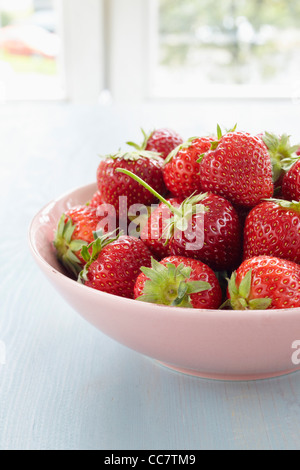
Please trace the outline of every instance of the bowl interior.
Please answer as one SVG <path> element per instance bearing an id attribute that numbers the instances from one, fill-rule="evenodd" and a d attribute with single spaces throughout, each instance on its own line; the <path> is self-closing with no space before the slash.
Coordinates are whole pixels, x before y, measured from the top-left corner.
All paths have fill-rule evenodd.
<path id="1" fill-rule="evenodd" d="M 63 212 L 77 205 L 81 205 L 86 203 L 91 199 L 97 188 L 96 183 L 94 183 L 69 192 L 48 204 L 38 213 L 32 222 L 29 232 L 30 244 L 36 255 L 40 257 L 40 259 L 62 274 L 69 277 L 63 266 L 58 262 L 53 244 L 54 235 L 59 220 Z"/>

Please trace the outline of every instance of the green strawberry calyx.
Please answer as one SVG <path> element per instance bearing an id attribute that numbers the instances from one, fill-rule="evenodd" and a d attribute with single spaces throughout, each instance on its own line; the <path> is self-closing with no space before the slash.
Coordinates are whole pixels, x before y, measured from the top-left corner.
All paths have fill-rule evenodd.
<path id="1" fill-rule="evenodd" d="M 142 267 L 141 270 L 148 279 L 145 283 L 143 293 L 137 300 L 145 302 L 158 304 L 162 305 L 173 306 L 184 308 L 193 308 L 191 300 L 191 295 L 212 289 L 209 283 L 202 281 L 189 281 L 193 268 L 185 266 L 182 262 L 177 268 L 174 264 L 169 263 L 165 266 L 152 258 L 151 268 Z"/>
<path id="2" fill-rule="evenodd" d="M 273 172 L 273 181 L 274 183 L 278 181 L 283 171 L 285 172 L 288 171 L 299 158 L 295 153 L 296 153 L 299 148 L 299 145 L 292 146 L 290 140 L 290 136 L 286 134 L 279 136 L 269 132 L 265 132 L 262 138 L 263 141 L 267 147 L 269 152 L 272 164 Z"/>
<path id="3" fill-rule="evenodd" d="M 300 201 L 289 201 L 281 199 L 270 198 L 268 199 L 264 199 L 265 202 L 270 202 L 275 204 L 284 209 L 299 213 L 300 213 Z"/>
<path id="4" fill-rule="evenodd" d="M 169 208 L 173 215 L 170 219 L 169 223 L 161 237 L 165 239 L 165 243 L 166 245 L 176 230 L 179 230 L 183 232 L 187 230 L 189 222 L 193 215 L 204 213 L 210 210 L 200 203 L 207 197 L 207 193 L 198 195 L 193 195 L 188 198 L 177 208 L 175 207 L 148 184 L 138 176 L 128 170 L 121 168 L 117 168 L 116 171 L 127 175 L 140 184 L 152 194 L 161 202 L 165 204 Z"/>
<path id="5" fill-rule="evenodd" d="M 108 159 L 117 160 L 117 159 L 121 160 L 130 161 L 137 161 L 143 158 L 151 160 L 161 161 L 163 156 L 159 153 L 150 151 L 142 150 L 140 151 L 120 151 L 114 154 L 108 154 L 101 158 Z"/>
<path id="6" fill-rule="evenodd" d="M 181 204 L 176 212 L 174 212 L 161 237 L 165 240 L 165 245 L 167 245 L 169 241 L 177 230 L 184 232 L 188 229 L 190 221 L 194 215 L 199 214 L 204 214 L 210 210 L 204 205 L 200 203 L 208 196 L 208 193 L 204 193 L 197 195 L 193 195 L 189 197 Z"/>
<path id="7" fill-rule="evenodd" d="M 165 165 L 172 161 L 173 157 L 174 159 L 180 151 L 190 148 L 193 144 L 195 140 L 199 138 L 200 137 L 191 137 L 183 143 L 178 146 L 173 150 L 172 150 L 168 156 L 165 160 Z"/>
<path id="8" fill-rule="evenodd" d="M 55 235 L 53 244 L 56 250 L 57 257 L 67 270 L 77 277 L 82 268 L 82 264 L 76 253 L 80 252 L 84 246 L 89 245 L 86 241 L 78 239 L 76 240 L 72 240 L 72 237 L 76 228 L 76 224 L 74 224 L 70 218 L 68 219 L 65 214 L 62 214 Z"/>
<path id="9" fill-rule="evenodd" d="M 215 150 L 218 146 L 220 143 L 223 137 L 223 133 L 219 124 L 217 126 L 217 140 L 212 142 L 210 151 L 211 150 Z"/>
<path id="10" fill-rule="evenodd" d="M 300 160 L 300 156 L 295 153 L 289 157 L 284 159 L 281 161 L 282 169 L 285 173 L 292 169 L 293 166 Z M 293 148 L 295 148 L 294 146 Z"/>
<path id="11" fill-rule="evenodd" d="M 96 232 L 95 231 L 94 236 L 95 240 L 91 243 L 89 245 L 83 246 L 81 251 L 81 255 L 85 262 L 84 268 L 80 270 L 78 278 L 78 283 L 84 284 L 88 280 L 87 276 L 91 265 L 93 263 L 98 259 L 99 255 L 104 248 L 110 244 L 118 239 L 122 234 L 122 232 L 116 233 L 116 231 L 104 234 L 102 230 L 100 230 Z"/>
<path id="12" fill-rule="evenodd" d="M 134 148 L 138 151 L 142 151 L 146 150 L 147 145 L 149 140 L 152 136 L 155 131 L 155 129 L 149 133 L 147 134 L 143 128 L 141 128 L 141 131 L 143 135 L 144 140 L 143 141 L 140 145 L 132 141 L 126 142 L 126 144 Z"/>
<path id="13" fill-rule="evenodd" d="M 235 271 L 228 282 L 228 288 L 229 298 L 223 306 L 230 306 L 234 310 L 264 310 L 268 308 L 272 304 L 272 299 L 268 298 L 256 298 L 250 299 L 251 290 L 252 284 L 252 269 L 250 269 L 244 277 L 238 287 L 236 282 L 237 274 Z"/>
<path id="14" fill-rule="evenodd" d="M 219 124 L 217 126 L 217 140 L 216 140 L 211 143 L 211 147 L 209 151 L 212 151 L 217 149 L 224 135 L 221 128 Z M 231 129 L 226 130 L 226 134 L 235 132 L 237 128 L 237 124 L 235 124 L 235 126 Z M 201 163 L 206 153 L 202 153 L 197 161 L 197 163 Z"/>

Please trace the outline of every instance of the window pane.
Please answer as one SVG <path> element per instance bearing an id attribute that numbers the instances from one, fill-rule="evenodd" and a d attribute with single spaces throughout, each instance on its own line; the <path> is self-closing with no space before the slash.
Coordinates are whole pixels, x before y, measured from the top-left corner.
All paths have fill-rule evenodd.
<path id="1" fill-rule="evenodd" d="M 154 94 L 164 96 L 199 96 L 207 94 L 213 94 L 213 90 L 223 90 L 245 88 L 259 94 L 276 94 L 279 90 L 282 95 L 291 95 L 291 84 L 299 82 L 300 72 L 300 2 L 292 0 L 159 0 L 159 43 L 156 67 L 154 65 Z"/>
<path id="2" fill-rule="evenodd" d="M 57 22 L 55 6 L 55 0 L 0 0 L 0 99 L 29 99 L 59 99 L 63 97 L 62 85 L 59 70 L 59 61 L 60 41 L 57 32 Z"/>

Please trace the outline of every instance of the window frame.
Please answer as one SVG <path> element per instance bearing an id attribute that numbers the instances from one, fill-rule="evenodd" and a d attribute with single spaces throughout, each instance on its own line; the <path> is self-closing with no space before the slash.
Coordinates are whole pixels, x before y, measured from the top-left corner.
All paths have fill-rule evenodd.
<path id="1" fill-rule="evenodd" d="M 300 77 L 296 77 L 295 79 L 291 80 L 289 88 L 285 85 L 240 85 L 236 84 L 228 85 L 213 85 L 207 86 L 196 93 L 190 93 L 162 94 L 155 92 L 154 86 L 148 88 L 147 93 L 148 99 L 153 100 L 165 101 L 177 99 L 182 100 L 189 100 L 193 99 L 197 100 L 210 99 L 243 99 L 247 100 L 252 99 L 277 100 L 285 100 L 299 101 L 300 93 Z M 153 41 L 153 31 L 151 33 L 152 41 L 155 42 L 157 49 L 159 46 L 159 0 L 153 0 L 152 5 L 152 12 L 151 17 L 155 19 L 155 25 L 151 26 L 156 28 L 156 40 Z M 158 53 L 158 48 L 156 52 L 150 49 L 149 56 L 149 76 L 151 77 L 148 83 L 155 83 L 155 76 L 154 71 L 158 62 L 157 57 Z"/>
<path id="2" fill-rule="evenodd" d="M 59 22 L 58 29 L 58 33 L 61 39 L 62 49 L 60 59 L 60 68 L 65 91 L 65 100 L 75 103 L 94 103 L 98 101 L 101 91 L 104 86 L 104 54 L 103 33 L 104 15 L 103 0 L 84 0 L 84 9 L 82 9 L 82 0 L 54 0 L 58 13 Z M 80 16 L 77 12 L 81 12 Z"/>

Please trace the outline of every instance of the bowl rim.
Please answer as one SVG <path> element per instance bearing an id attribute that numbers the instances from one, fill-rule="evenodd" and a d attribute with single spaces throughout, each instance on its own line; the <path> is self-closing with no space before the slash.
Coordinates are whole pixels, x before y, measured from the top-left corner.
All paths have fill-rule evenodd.
<path id="1" fill-rule="evenodd" d="M 251 317 L 255 318 L 259 317 L 263 318 L 268 317 L 286 316 L 288 314 L 292 316 L 296 316 L 300 314 L 300 308 L 286 309 L 252 310 L 244 310 L 196 309 L 182 308 L 148 303 L 143 303 L 143 306 L 156 310 L 158 312 L 164 312 L 168 314 L 172 311 L 172 314 L 185 315 L 187 318 L 202 315 L 206 315 L 214 317 L 219 316 L 233 317 L 237 320 L 238 316 L 242 320 Z M 59 196 L 53 199 L 42 207 L 32 218 L 28 228 L 27 234 L 29 246 L 34 257 L 50 272 L 50 271 L 67 283 L 71 283 L 73 287 L 77 285 L 78 289 L 89 289 L 91 295 L 102 297 L 103 296 L 111 298 L 112 294 L 96 290 L 79 283 L 74 279 L 62 273 L 48 263 L 40 253 L 34 242 L 33 236 L 34 232 L 33 228 L 38 218 L 45 212 L 59 202 L 65 199 L 80 190 L 87 190 L 90 188 L 96 187 L 96 183 L 94 182 L 68 190 Z M 136 304 L 136 300 L 116 296 L 112 296 L 131 305 Z"/>

